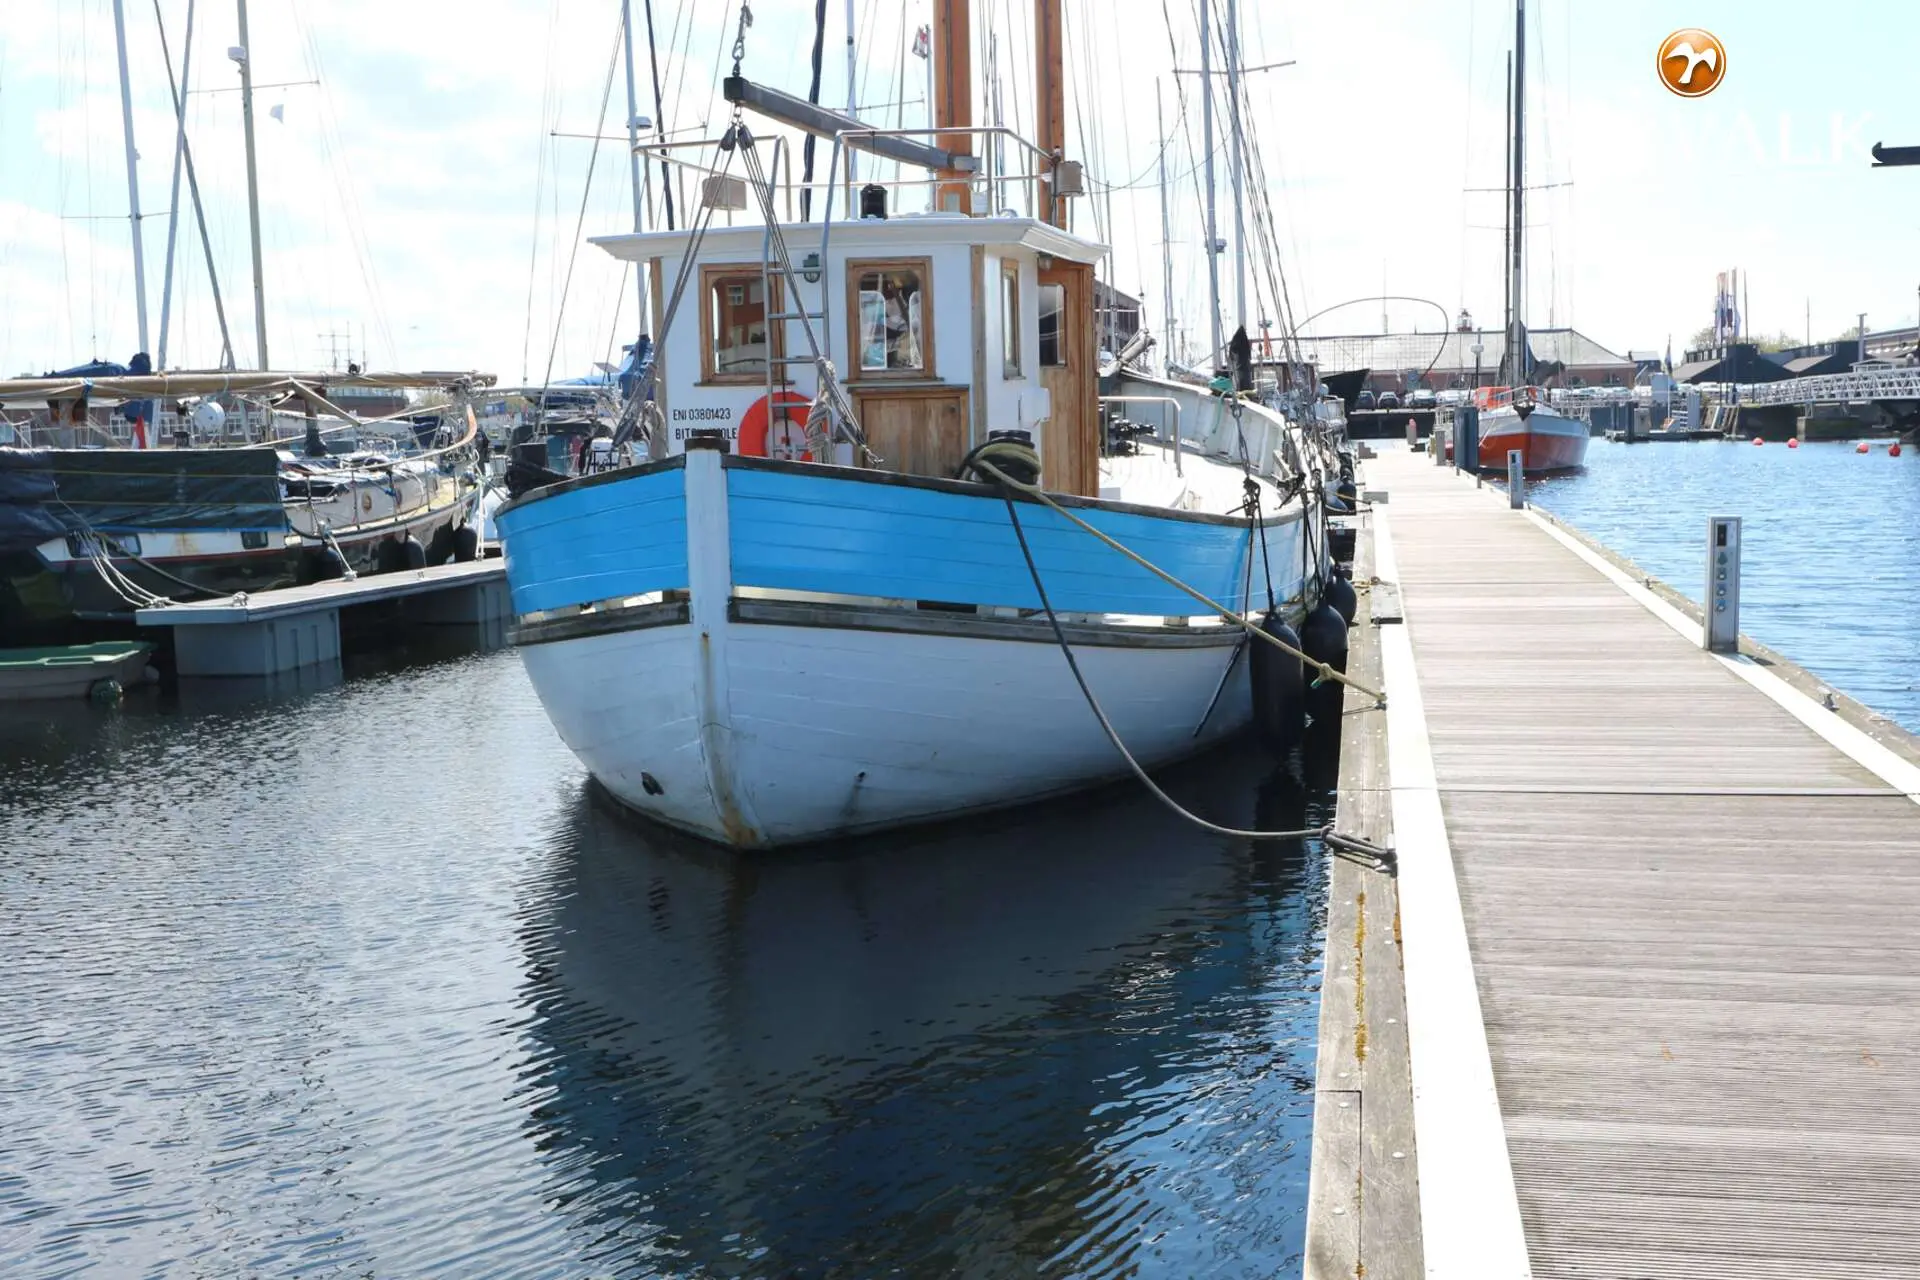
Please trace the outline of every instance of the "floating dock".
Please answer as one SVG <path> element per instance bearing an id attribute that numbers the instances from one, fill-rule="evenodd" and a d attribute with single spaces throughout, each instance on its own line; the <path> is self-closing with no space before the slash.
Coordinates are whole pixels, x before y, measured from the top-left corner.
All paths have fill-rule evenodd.
<path id="1" fill-rule="evenodd" d="M 1383 746 L 1351 700 L 1340 799 L 1342 829 L 1387 801 L 1390 831 L 1374 819 L 1366 834 L 1396 850 L 1396 948 L 1368 950 L 1381 921 L 1353 905 L 1361 879 L 1336 863 L 1330 909 L 1307 1275 L 1517 1280 L 1521 1277 L 1911 1277 L 1920 1270 L 1920 793 L 1920 754 L 1909 734 L 1809 696 L 1814 680 L 1765 650 L 1707 653 L 1696 617 L 1607 555 L 1534 512 L 1510 510 L 1504 491 L 1391 448 L 1366 466 L 1365 488 L 1383 491 L 1359 539 L 1405 620 L 1370 627 L 1364 602 L 1354 648 L 1376 645 L 1388 699 Z M 1359 1126 L 1331 1121 L 1346 1085 L 1356 1027 L 1367 1043 Z M 1396 1079 L 1392 1018 L 1405 999 L 1407 1092 Z M 1398 1191 L 1394 1164 L 1416 1165 L 1417 1204 Z M 1364 998 L 1344 974 L 1364 964 Z"/>
<path id="2" fill-rule="evenodd" d="M 176 670 L 182 676 L 264 676 L 338 662 L 341 656 L 341 613 L 348 610 L 402 601 L 409 621 L 431 624 L 464 625 L 502 632 L 511 613 L 503 560 L 495 558 L 380 574 L 137 610 L 135 617 L 140 627 L 171 627 Z"/>

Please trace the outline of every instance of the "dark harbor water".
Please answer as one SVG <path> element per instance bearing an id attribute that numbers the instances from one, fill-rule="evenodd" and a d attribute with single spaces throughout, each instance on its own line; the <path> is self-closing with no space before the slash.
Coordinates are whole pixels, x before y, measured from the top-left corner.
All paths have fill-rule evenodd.
<path id="1" fill-rule="evenodd" d="M 1128 787 L 968 826 L 796 856 L 739 859 L 636 828 L 605 810 L 539 710 L 514 653 L 501 651 L 397 670 L 288 698 L 224 688 L 135 696 L 117 711 L 62 704 L 0 717 L 0 1275 L 741 1276 L 1281 1276 L 1299 1273 L 1325 878 L 1318 846 L 1259 846 L 1198 836 Z M 1191 807 L 1236 826 L 1322 821 L 1326 801 L 1243 754 L 1220 754 L 1171 774 L 1168 787 Z"/>
<path id="2" fill-rule="evenodd" d="M 1528 481 L 1529 499 L 1699 602 L 1705 584 L 1707 519 L 1720 514 L 1743 517 L 1741 629 L 1907 729 L 1920 733 L 1920 448 L 1908 446 L 1894 459 L 1881 439 L 1863 456 L 1851 442 L 1801 445 L 1702 442 L 1625 445 L 1594 439 L 1583 472 Z"/>

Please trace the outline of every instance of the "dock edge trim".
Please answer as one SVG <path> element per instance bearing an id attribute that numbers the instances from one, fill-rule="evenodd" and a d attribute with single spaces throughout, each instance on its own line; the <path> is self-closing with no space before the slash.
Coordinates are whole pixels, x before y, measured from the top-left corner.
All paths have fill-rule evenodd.
<path id="1" fill-rule="evenodd" d="M 1388 761 L 1403 943 L 1405 986 L 1424 1262 L 1429 1280 L 1530 1280 L 1532 1273 L 1472 957 L 1424 711 L 1409 625 L 1379 628 L 1387 709 Z M 1377 578 L 1398 582 L 1388 514 L 1376 506 L 1372 516 Z"/>
<path id="2" fill-rule="evenodd" d="M 1915 803 L 1920 805 L 1920 766 L 1913 765 L 1747 656 L 1710 652 L 1709 656 L 1774 702 L 1828 743 Z M 1529 509 L 1524 515 L 1688 641 L 1696 645 L 1702 644 L 1702 626 L 1570 533 Z"/>

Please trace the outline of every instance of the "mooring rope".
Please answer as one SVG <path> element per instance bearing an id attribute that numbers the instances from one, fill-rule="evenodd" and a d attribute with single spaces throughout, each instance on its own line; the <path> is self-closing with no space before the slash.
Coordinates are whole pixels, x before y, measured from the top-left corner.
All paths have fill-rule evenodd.
<path id="1" fill-rule="evenodd" d="M 976 458 L 973 465 L 1002 485 L 1034 498 L 1094 537 L 1167 583 L 1205 605 L 1223 619 L 1241 627 L 1249 634 L 1298 659 L 1318 673 L 1317 682 L 1332 679 L 1372 698 L 1383 708 L 1386 704 L 1386 694 L 1360 683 L 1332 666 L 1269 634 L 1250 618 L 1223 605 L 1151 562 L 1062 506 L 1039 487 L 1016 480 L 983 458 Z"/>
<path id="2" fill-rule="evenodd" d="M 1086 680 L 1047 593 L 1018 516 L 1012 490 L 1007 488 L 1002 495 L 1032 581 L 1064 657 L 1084 699 L 1109 740 L 1138 780 L 1156 799 L 1186 821 L 1215 834 L 1257 840 L 1286 840 L 1330 837 L 1333 832 L 1333 823 L 1298 830 L 1266 831 L 1232 828 L 1205 819 L 1182 806 L 1157 784 L 1121 739 Z"/>

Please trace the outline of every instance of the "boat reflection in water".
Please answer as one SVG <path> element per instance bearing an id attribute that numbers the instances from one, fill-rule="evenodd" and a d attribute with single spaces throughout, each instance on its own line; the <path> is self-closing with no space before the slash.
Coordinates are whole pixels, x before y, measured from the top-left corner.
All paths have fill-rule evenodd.
<path id="1" fill-rule="evenodd" d="M 550 1162 L 552 1199 L 590 1268 L 655 1275 L 1279 1275 L 1299 1266 L 1308 1157 L 1324 874 L 1318 842 L 1252 844 L 1200 834 L 1134 788 L 1115 788 L 1014 815 L 846 845 L 828 854 L 732 855 L 626 819 L 600 794 L 583 789 L 534 891 L 524 928 L 532 1139 Z M 1290 829 L 1321 820 L 1328 801 L 1237 752 L 1216 753 L 1166 775 L 1167 788 L 1188 807 L 1229 825 Z"/>

